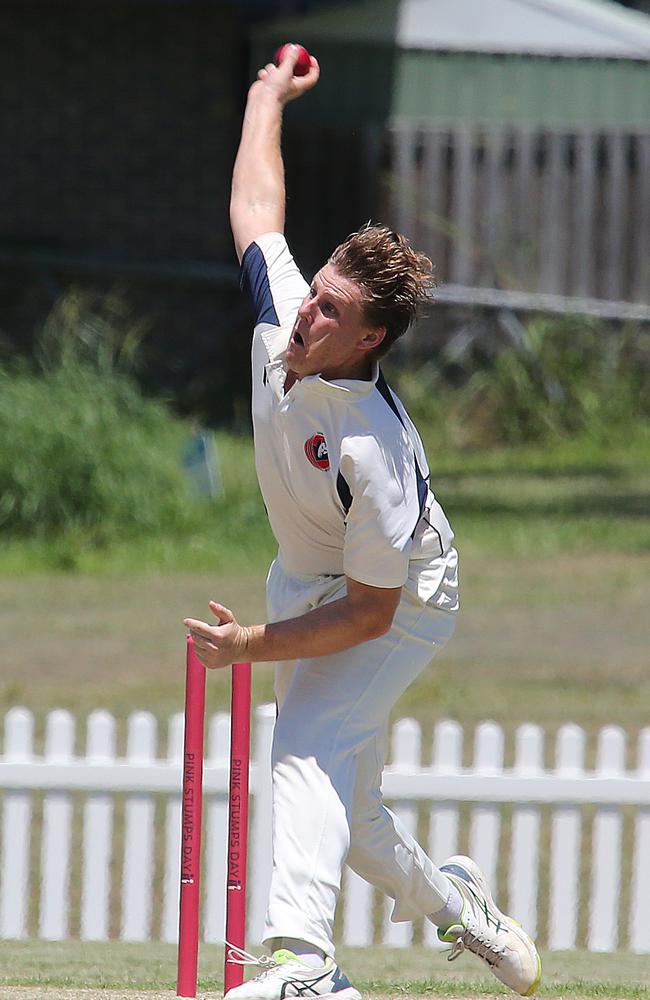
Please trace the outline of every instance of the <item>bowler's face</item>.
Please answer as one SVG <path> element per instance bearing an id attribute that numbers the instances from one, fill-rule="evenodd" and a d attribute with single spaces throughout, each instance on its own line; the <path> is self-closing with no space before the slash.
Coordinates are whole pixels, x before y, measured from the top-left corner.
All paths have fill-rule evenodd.
<path id="1" fill-rule="evenodd" d="M 358 284 L 338 273 L 335 267 L 328 263 L 314 277 L 309 292 L 300 306 L 286 353 L 287 366 L 300 378 L 307 375 L 320 374 L 327 379 L 368 377 L 370 372 L 368 352 L 383 339 L 383 332 L 368 327 L 364 319 L 362 293 Z"/>

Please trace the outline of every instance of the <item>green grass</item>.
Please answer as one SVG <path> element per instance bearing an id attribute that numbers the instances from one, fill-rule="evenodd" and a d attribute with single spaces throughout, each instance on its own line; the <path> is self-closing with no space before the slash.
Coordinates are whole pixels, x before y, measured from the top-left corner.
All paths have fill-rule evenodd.
<path id="1" fill-rule="evenodd" d="M 0 368 L 0 527 L 6 536 L 25 539 L 39 538 L 50 541 L 64 536 L 78 545 L 108 545 L 118 537 L 134 538 L 174 531 L 186 518 L 185 487 L 178 458 L 186 432 L 180 421 L 174 421 L 163 406 L 145 399 L 128 379 L 99 373 L 81 364 L 36 376 L 27 373 L 10 376 Z"/>
<path id="2" fill-rule="evenodd" d="M 428 728 L 435 719 L 450 715 L 468 724 L 489 716 L 511 727 L 515 722 L 536 721 L 551 728 L 571 719 L 591 729 L 615 721 L 634 732 L 647 723 L 650 685 L 647 669 L 648 628 L 646 610 L 650 603 L 650 555 L 608 555 L 604 573 L 602 555 L 540 556 L 535 560 L 462 554 L 462 605 L 457 631 L 450 644 L 400 700 L 395 713 L 415 716 Z M 206 602 L 212 597 L 231 607 L 245 624 L 264 620 L 264 568 L 256 571 L 148 573 L 104 575 L 56 574 L 31 575 L 22 579 L 0 578 L 0 637 L 6 669 L 0 677 L 0 709 L 22 702 L 41 717 L 50 707 L 67 707 L 80 717 L 103 705 L 122 719 L 136 707 L 151 710 L 162 720 L 183 706 L 184 615 L 210 617 Z M 208 685 L 210 709 L 224 708 L 228 699 L 229 673 L 211 672 Z M 272 700 L 271 665 L 259 664 L 254 669 L 254 700 Z"/>
<path id="3" fill-rule="evenodd" d="M 433 724 L 444 716 L 458 719 L 465 728 L 464 761 L 471 763 L 474 724 L 491 716 L 504 726 L 506 764 L 513 760 L 515 725 L 528 720 L 542 724 L 547 734 L 546 763 L 552 767 L 555 729 L 571 719 L 587 729 L 587 764 L 593 765 L 598 727 L 615 722 L 629 732 L 628 766 L 635 767 L 636 733 L 649 722 L 650 684 L 647 668 L 647 608 L 650 604 L 650 556 L 609 556 L 605 574 L 600 554 L 525 558 L 466 557 L 463 567 L 463 607 L 456 635 L 443 653 L 409 689 L 395 707 L 394 716 L 415 716 L 423 727 L 423 756 L 429 758 Z M 87 576 L 76 574 L 31 575 L 21 580 L 0 578 L 0 643 L 6 668 L 0 677 L 0 710 L 22 703 L 36 714 L 36 745 L 42 748 L 46 713 L 53 707 L 67 707 L 78 717 L 76 752 L 84 754 L 86 715 L 95 708 L 107 707 L 118 719 L 118 754 L 126 747 L 126 718 L 135 708 L 153 712 L 159 721 L 159 755 L 166 753 L 166 727 L 169 714 L 182 710 L 184 693 L 184 613 L 205 614 L 207 598 L 213 595 L 233 607 L 245 622 L 264 619 L 264 573 L 178 573 Z M 208 676 L 208 713 L 227 708 L 230 692 L 230 671 L 215 671 Z M 32 822 L 33 893 L 29 929 L 36 934 L 41 811 L 37 803 Z M 549 820 L 547 809 L 542 816 L 540 941 L 546 940 L 546 917 Z M 272 666 L 260 663 L 253 670 L 253 703 L 272 701 Z M 632 853 L 632 817 L 625 816 L 622 921 L 629 908 L 629 863 Z M 80 851 L 73 852 L 73 930 L 78 929 Z M 467 851 L 468 809 L 461 810 L 461 851 Z M 588 878 L 590 814 L 585 817 L 584 865 Z M 506 859 L 510 821 L 505 814 L 501 858 Z M 578 942 L 585 942 L 586 908 L 581 906 Z M 159 904 L 162 866 L 156 866 L 157 899 Z M 115 879 L 119 879 L 120 847 L 115 848 Z M 76 831 L 80 830 L 81 811 L 76 805 Z M 118 926 L 120 915 L 112 910 L 113 928 Z"/>
<path id="4" fill-rule="evenodd" d="M 73 942 L 0 942 L 0 986 L 49 986 L 141 990 L 172 989 L 175 982 L 176 966 L 176 946 L 157 943 L 142 944 Z M 407 950 L 373 947 L 364 949 L 339 949 L 339 960 L 349 976 L 365 994 L 398 997 L 406 995 L 433 996 L 511 995 L 469 955 L 452 964 L 442 955 L 417 946 Z M 637 998 L 650 996 L 650 967 L 646 957 L 638 955 L 606 955 L 578 951 L 542 954 L 545 976 L 540 996 L 557 996 Z M 200 950 L 199 989 L 211 992 L 222 989 L 223 952 L 219 946 L 202 945 Z"/>
<path id="5" fill-rule="evenodd" d="M 56 303 L 39 336 L 33 358 L 0 367 L 0 573 L 18 575 L 48 571 L 117 574 L 148 569 L 199 572 L 260 570 L 275 549 L 255 477 L 251 437 L 217 434 L 224 491 L 215 502 L 193 500 L 181 473 L 181 456 L 195 429 L 162 403 L 145 398 L 137 382 L 139 351 L 148 324 L 136 320 L 118 295 L 100 296 L 72 289 Z M 574 317 L 563 320 L 532 316 L 522 328 L 519 348 L 509 343 L 493 354 L 453 341 L 415 369 L 387 362 L 387 370 L 422 433 L 432 469 L 432 485 L 450 515 L 464 554 L 529 557 L 570 553 L 637 553 L 650 551 L 650 338 L 644 329 L 615 329 Z"/>
<path id="6" fill-rule="evenodd" d="M 525 721 L 540 722 L 547 732 L 547 764 L 551 765 L 554 730 L 569 719 L 587 728 L 589 764 L 594 760 L 597 728 L 615 721 L 630 734 L 628 762 L 633 767 L 637 731 L 648 724 L 649 689 L 647 609 L 650 605 L 650 440 L 643 428 L 623 447 L 595 445 L 589 441 L 452 455 L 436 453 L 434 440 L 427 442 L 435 487 L 453 522 L 461 555 L 462 608 L 455 638 L 396 705 L 394 716 L 412 715 L 424 725 L 423 754 L 428 755 L 433 723 L 444 716 L 458 719 L 466 728 L 465 763 L 472 758 L 472 725 L 488 716 L 505 725 L 507 763 L 512 761 L 515 725 Z M 195 526 L 189 531 L 113 542 L 101 548 L 84 545 L 75 535 L 49 540 L 4 543 L 0 549 L 0 633 L 4 669 L 0 677 L 0 709 L 23 703 L 35 712 L 37 746 L 42 746 L 45 715 L 53 707 L 68 707 L 78 718 L 77 750 L 83 753 L 85 716 L 96 707 L 106 707 L 118 718 L 118 751 L 125 750 L 126 716 L 135 709 L 151 710 L 159 720 L 164 754 L 166 719 L 183 706 L 184 615 L 205 616 L 210 596 L 230 606 L 245 624 L 264 620 L 264 576 L 274 548 L 256 485 L 250 441 L 223 434 L 218 439 L 226 494 L 220 501 L 195 508 Z M 148 991 L 173 980 L 171 953 L 153 943 L 144 952 L 136 946 L 50 945 L 27 942 L 14 945 L 35 956 L 31 983 L 48 981 L 48 947 L 70 958 L 60 975 L 80 976 L 79 982 L 111 984 L 111 948 L 120 948 L 119 973 Z M 624 984 L 607 993 L 608 972 L 593 955 L 580 966 L 574 954 L 565 970 L 552 955 L 549 991 L 563 974 L 562 996 L 643 996 L 648 987 L 635 981 L 641 959 L 630 955 L 618 967 Z M 406 973 L 421 995 L 448 992 L 450 967 L 440 965 L 434 981 L 426 963 Z M 390 985 L 396 972 L 374 964 L 354 974 L 376 994 L 399 995 Z M 208 711 L 226 708 L 229 697 L 229 672 L 209 674 Z M 254 703 L 272 700 L 272 666 L 261 664 L 254 669 Z M 8 942 L 0 946 L 0 969 L 23 969 Z M 456 996 L 487 988 L 462 977 L 452 985 Z M 405 953 L 385 953 L 402 968 Z M 631 826 L 624 833 L 629 854 Z M 30 929 L 36 932 L 34 903 Z"/>
<path id="7" fill-rule="evenodd" d="M 165 753 L 165 719 L 183 706 L 184 615 L 206 616 L 210 596 L 228 604 L 245 624 L 264 620 L 264 575 L 275 548 L 257 486 L 250 437 L 217 434 L 224 490 L 215 502 L 184 500 L 176 457 L 188 428 L 137 398 L 117 378 L 117 406 L 107 397 L 101 408 L 92 395 L 110 389 L 111 379 L 89 377 L 90 399 L 81 400 L 76 383 L 50 381 L 58 393 L 48 414 L 40 403 L 42 385 L 22 383 L 24 414 L 5 397 L 5 418 L 19 436 L 4 458 L 14 480 L 23 486 L 23 538 L 5 531 L 0 542 L 0 640 L 5 668 L 0 676 L 0 709 L 23 703 L 36 713 L 36 745 L 42 747 L 45 715 L 53 707 L 67 707 L 78 717 L 77 751 L 84 752 L 83 718 L 95 707 L 107 707 L 118 718 L 118 752 L 125 748 L 126 716 L 138 707 L 153 712 L 161 723 L 161 753 Z M 467 413 L 460 395 L 447 415 L 449 397 L 432 400 L 421 381 L 416 417 L 427 447 L 434 488 L 453 522 L 461 555 L 462 609 L 455 639 L 397 704 L 394 716 L 412 715 L 423 724 L 426 759 L 435 720 L 457 717 L 466 727 L 465 763 L 471 762 L 473 724 L 490 716 L 506 729 L 506 763 L 512 762 L 515 726 L 522 721 L 537 721 L 547 730 L 547 764 L 551 765 L 554 729 L 572 719 L 587 728 L 589 765 L 594 761 L 597 728 L 615 721 L 630 733 L 628 764 L 633 767 L 635 734 L 648 723 L 649 694 L 647 609 L 650 605 L 650 427 L 639 412 L 625 434 L 597 421 L 585 422 L 590 396 L 581 396 L 581 423 L 596 432 L 565 439 L 557 428 L 542 443 L 503 448 L 475 446 L 494 430 L 496 416 L 508 423 L 507 396 L 518 385 L 517 405 L 529 438 L 550 411 L 535 410 L 519 368 L 501 372 L 501 403 L 486 382 L 462 439 L 475 449 L 452 447 Z M 176 973 L 173 946 L 0 941 L 0 989 L 19 985 L 171 992 Z M 376 948 L 340 951 L 342 962 L 364 991 L 378 997 L 505 994 L 470 960 L 452 964 L 416 945 L 406 951 Z M 650 995 L 648 957 L 592 955 L 581 952 L 544 955 L 546 976 L 542 996 L 638 997 Z M 57 409 L 69 420 L 61 447 L 75 436 L 81 467 L 60 476 Z M 220 989 L 221 951 L 208 945 L 202 949 L 202 989 Z M 58 510 L 45 500 L 47 488 L 54 488 L 61 512 L 73 496 L 66 528 L 45 532 L 34 496 L 50 519 Z M 225 708 L 229 697 L 229 672 L 209 674 L 208 711 Z M 540 939 L 544 939 L 549 816 L 543 813 Z M 254 702 L 272 700 L 272 666 L 254 667 Z M 84 508 L 85 474 L 96 488 L 94 524 L 77 523 L 74 505 Z M 113 465 L 98 469 L 87 427 L 100 431 Z M 79 851 L 72 852 L 72 932 L 78 928 Z M 158 472 L 170 486 L 168 512 L 152 503 Z M 32 858 L 37 871 L 42 814 L 38 799 L 33 816 Z M 138 484 L 125 488 L 123 477 L 145 452 Z M 35 883 L 30 904 L 30 932 L 36 931 L 38 900 Z M 633 830 L 626 814 L 623 857 L 630 858 Z M 625 867 L 621 915 L 629 909 L 629 871 Z M 578 941 L 585 941 L 585 907 L 581 907 Z M 507 854 L 509 815 L 505 810 L 503 857 Z M 461 840 L 467 836 L 467 811 L 461 810 Z M 106 512 L 116 512 L 113 527 L 101 525 Z M 26 531 L 30 510 L 40 530 Z M 115 373 L 111 357 L 97 370 Z M 110 419 L 124 437 L 111 439 Z"/>
<path id="8" fill-rule="evenodd" d="M 534 556 L 541 554 L 596 551 L 637 552 L 650 551 L 650 433 L 642 427 L 636 435 L 615 445 L 598 444 L 589 438 L 563 442 L 541 448 L 531 446 L 438 457 L 429 446 L 433 485 L 449 512 L 460 538 L 479 550 Z"/>
<path id="9" fill-rule="evenodd" d="M 641 425 L 624 443 L 600 444 L 589 438 L 532 446 L 448 454 L 437 450 L 434 428 L 423 427 L 432 473 L 432 485 L 451 518 L 461 552 L 473 556 L 519 556 L 537 560 L 541 556 L 575 553 L 650 553 L 650 428 Z M 196 572 L 264 570 L 275 550 L 256 480 L 250 438 L 221 433 L 216 436 L 225 492 L 216 501 L 187 501 L 186 515 L 175 529 L 107 540 L 102 544 L 90 544 L 87 537 L 74 531 L 47 538 L 12 539 L 6 535 L 0 544 L 0 572 L 17 576 L 62 569 L 92 574 L 117 574 L 148 569 Z"/>

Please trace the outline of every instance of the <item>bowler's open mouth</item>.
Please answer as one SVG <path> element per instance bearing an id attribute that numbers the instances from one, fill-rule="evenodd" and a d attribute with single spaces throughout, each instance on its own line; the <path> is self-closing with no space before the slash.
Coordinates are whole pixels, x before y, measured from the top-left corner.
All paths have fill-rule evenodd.
<path id="1" fill-rule="evenodd" d="M 296 330 L 294 330 L 293 337 L 293 341 L 300 346 L 304 346 L 304 342 L 302 337 L 300 333 Z"/>

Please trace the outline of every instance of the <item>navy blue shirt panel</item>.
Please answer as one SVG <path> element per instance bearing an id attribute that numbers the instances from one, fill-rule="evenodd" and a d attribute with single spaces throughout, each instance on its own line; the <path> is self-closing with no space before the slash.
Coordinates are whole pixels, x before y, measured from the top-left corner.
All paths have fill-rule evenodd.
<path id="1" fill-rule="evenodd" d="M 279 327 L 280 323 L 274 304 L 269 281 L 265 257 L 257 244 L 253 241 L 245 252 L 241 262 L 240 285 L 243 292 L 248 295 L 255 312 L 255 324 L 266 323 Z"/>

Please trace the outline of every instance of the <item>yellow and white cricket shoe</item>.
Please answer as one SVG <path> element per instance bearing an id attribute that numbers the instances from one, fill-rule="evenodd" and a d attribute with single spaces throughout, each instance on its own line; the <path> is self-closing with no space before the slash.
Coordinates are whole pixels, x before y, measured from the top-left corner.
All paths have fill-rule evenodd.
<path id="1" fill-rule="evenodd" d="M 468 950 L 483 960 L 498 979 L 515 992 L 524 996 L 530 996 L 535 993 L 541 983 L 541 961 L 534 943 L 517 922 L 497 909 L 481 870 L 469 857 L 455 856 L 447 860 L 440 868 L 458 890 L 463 900 L 463 909 L 459 922 L 444 930 L 438 929 L 438 936 L 441 941 L 454 944 L 447 960 L 455 960 L 464 950 Z"/>
<path id="2" fill-rule="evenodd" d="M 299 956 L 286 949 L 278 950 L 271 956 L 256 957 L 242 950 L 227 946 L 232 960 L 244 965 L 258 965 L 263 970 L 249 981 L 228 991 L 225 997 L 229 1000 L 283 1000 L 294 997 L 310 998 L 317 997 L 335 1000 L 361 1000 L 361 995 L 351 984 L 332 958 L 326 958 L 322 967 L 313 968 L 301 962 Z"/>

